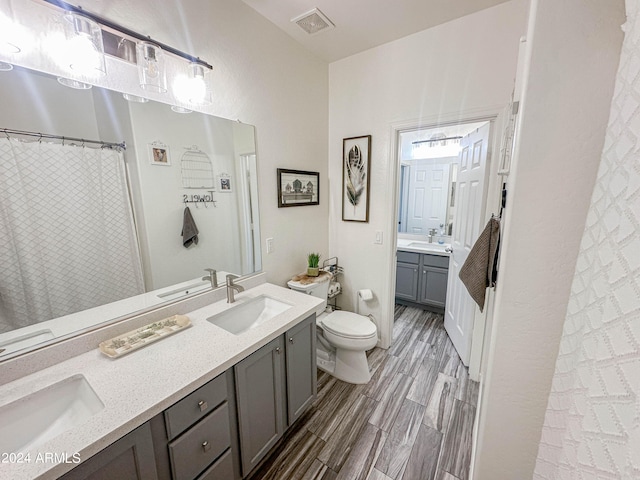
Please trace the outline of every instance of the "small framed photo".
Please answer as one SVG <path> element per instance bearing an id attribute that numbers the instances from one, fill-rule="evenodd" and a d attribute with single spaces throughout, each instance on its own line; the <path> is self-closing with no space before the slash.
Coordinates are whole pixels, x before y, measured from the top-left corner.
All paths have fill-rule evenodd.
<path id="1" fill-rule="evenodd" d="M 154 165 L 167 166 L 171 165 L 170 158 L 170 153 L 168 145 L 164 144 L 160 142 L 153 142 L 148 145 L 149 151 L 150 163 Z"/>
<path id="2" fill-rule="evenodd" d="M 232 192 L 233 188 L 233 184 L 231 176 L 225 173 L 223 173 L 217 176 L 217 184 L 218 192 L 223 193 L 228 193 Z"/>
<path id="3" fill-rule="evenodd" d="M 319 205 L 319 172 L 315 172 L 283 169 L 277 169 L 278 203 L 279 208 L 286 207 L 315 205 Z"/>
<path id="4" fill-rule="evenodd" d="M 370 178 L 370 165 L 371 135 L 343 139 L 343 155 L 342 159 L 343 171 L 342 194 L 342 221 L 369 222 Z"/>

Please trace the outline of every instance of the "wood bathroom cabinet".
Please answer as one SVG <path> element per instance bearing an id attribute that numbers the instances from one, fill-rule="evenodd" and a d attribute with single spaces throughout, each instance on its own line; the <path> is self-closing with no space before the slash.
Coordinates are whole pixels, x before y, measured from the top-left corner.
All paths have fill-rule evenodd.
<path id="1" fill-rule="evenodd" d="M 411 305 L 440 312 L 444 310 L 446 299 L 449 257 L 437 255 L 398 251 L 397 256 L 396 281 L 396 292 L 395 296 L 398 303 Z"/>

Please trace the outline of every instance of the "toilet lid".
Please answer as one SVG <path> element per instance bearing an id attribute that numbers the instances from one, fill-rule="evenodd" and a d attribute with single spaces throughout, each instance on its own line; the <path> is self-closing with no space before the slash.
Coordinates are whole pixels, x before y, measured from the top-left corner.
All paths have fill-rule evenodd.
<path id="1" fill-rule="evenodd" d="M 352 338 L 367 338 L 376 335 L 376 325 L 366 317 L 351 312 L 335 311 L 322 319 L 322 326 L 328 331 L 336 335 Z"/>

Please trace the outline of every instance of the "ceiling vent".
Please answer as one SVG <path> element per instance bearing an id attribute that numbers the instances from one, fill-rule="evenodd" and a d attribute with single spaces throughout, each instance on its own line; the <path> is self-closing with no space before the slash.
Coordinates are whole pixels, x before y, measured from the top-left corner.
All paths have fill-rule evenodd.
<path id="1" fill-rule="evenodd" d="M 318 8 L 314 8 L 314 9 L 290 20 L 295 23 L 301 28 L 310 35 L 318 34 L 321 31 L 331 29 L 335 26 Z"/>

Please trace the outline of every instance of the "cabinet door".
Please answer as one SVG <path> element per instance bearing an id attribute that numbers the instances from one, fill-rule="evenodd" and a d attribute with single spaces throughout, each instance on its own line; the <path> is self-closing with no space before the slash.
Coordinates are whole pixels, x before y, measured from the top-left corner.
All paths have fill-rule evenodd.
<path id="1" fill-rule="evenodd" d="M 285 429 L 284 408 L 284 337 L 280 336 L 236 365 L 235 370 L 242 472 L 244 477 L 255 467 L 270 449 L 281 437 Z"/>
<path id="2" fill-rule="evenodd" d="M 156 468 L 150 424 L 148 422 L 106 448 L 62 477 L 63 480 L 111 480 L 115 479 L 124 480 L 146 480 L 159 478 Z"/>
<path id="3" fill-rule="evenodd" d="M 312 403 L 316 397 L 317 389 L 316 348 L 316 326 L 314 314 L 288 331 L 285 336 L 286 344 L 287 401 L 287 415 L 288 425 L 292 425 Z"/>
<path id="4" fill-rule="evenodd" d="M 421 288 L 420 303 L 423 303 L 439 307 L 444 308 L 446 299 L 448 269 L 425 266 L 423 265 L 422 270 Z"/>
<path id="5" fill-rule="evenodd" d="M 395 296 L 400 299 L 416 302 L 418 298 L 418 287 L 419 269 L 418 265 L 400 262 L 397 262 L 396 279 L 396 291 Z"/>

